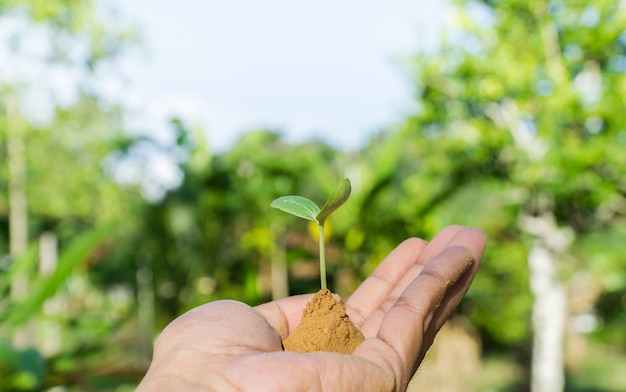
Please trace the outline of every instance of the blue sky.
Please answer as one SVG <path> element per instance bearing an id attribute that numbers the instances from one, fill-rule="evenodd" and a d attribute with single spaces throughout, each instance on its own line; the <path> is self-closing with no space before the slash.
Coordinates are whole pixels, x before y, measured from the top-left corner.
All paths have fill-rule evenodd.
<path id="1" fill-rule="evenodd" d="M 124 98 L 135 111 L 133 126 L 140 131 L 148 131 L 156 137 L 166 137 L 165 125 L 169 116 L 176 115 L 204 126 L 212 149 L 221 150 L 228 148 L 245 131 L 262 126 L 281 130 L 289 141 L 297 142 L 317 136 L 339 148 L 357 148 L 374 132 L 401 119 L 412 108 L 411 85 L 397 63 L 402 57 L 435 45 L 444 20 L 444 6 L 439 2 L 419 0 L 360 1 L 356 0 L 301 2 L 283 0 L 245 1 L 182 0 L 175 2 L 140 0 L 114 0 L 117 6 L 126 17 L 138 25 L 143 34 L 144 52 L 127 63 L 126 71 L 131 81 L 124 89 Z"/>

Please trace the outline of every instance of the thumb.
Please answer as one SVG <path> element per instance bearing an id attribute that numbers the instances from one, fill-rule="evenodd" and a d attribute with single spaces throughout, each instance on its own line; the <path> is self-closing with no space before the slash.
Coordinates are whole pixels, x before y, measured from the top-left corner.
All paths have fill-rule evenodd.
<path id="1" fill-rule="evenodd" d="M 281 350 L 281 340 L 278 334 L 261 313 L 241 302 L 230 300 L 221 300 L 202 305 L 187 312 L 170 323 L 163 331 L 155 343 L 154 353 L 155 357 L 171 351 L 184 350 L 191 350 L 198 353 L 217 354 L 222 352 L 232 354 L 241 354 L 246 351 L 265 352 Z"/>

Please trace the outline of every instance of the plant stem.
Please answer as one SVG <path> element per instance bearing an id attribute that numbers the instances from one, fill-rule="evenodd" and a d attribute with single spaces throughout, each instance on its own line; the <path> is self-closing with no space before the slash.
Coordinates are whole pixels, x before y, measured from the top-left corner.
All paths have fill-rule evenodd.
<path id="1" fill-rule="evenodd" d="M 326 271 L 325 252 L 324 224 L 318 224 L 319 234 L 319 251 L 320 267 L 320 271 L 321 289 L 327 289 Z"/>

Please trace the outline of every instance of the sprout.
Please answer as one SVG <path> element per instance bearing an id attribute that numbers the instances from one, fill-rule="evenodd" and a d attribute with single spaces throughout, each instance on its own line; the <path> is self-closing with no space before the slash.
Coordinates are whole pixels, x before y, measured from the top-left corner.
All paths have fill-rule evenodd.
<path id="1" fill-rule="evenodd" d="M 325 204 L 321 209 L 316 203 L 304 197 L 293 195 L 280 197 L 272 202 L 271 206 L 296 216 L 316 223 L 319 231 L 319 252 L 321 289 L 327 288 L 325 254 L 324 231 L 324 224 L 329 215 L 346 202 L 350 195 L 351 191 L 351 185 L 349 179 L 345 178 L 339 183 Z"/>

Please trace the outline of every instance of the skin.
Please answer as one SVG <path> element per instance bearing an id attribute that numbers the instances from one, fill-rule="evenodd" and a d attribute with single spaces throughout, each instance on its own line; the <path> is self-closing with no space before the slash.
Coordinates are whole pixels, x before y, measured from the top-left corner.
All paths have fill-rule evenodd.
<path id="1" fill-rule="evenodd" d="M 390 253 L 345 303 L 348 315 L 367 338 L 351 355 L 321 352 L 303 354 L 282 351 L 281 342 L 300 322 L 302 310 L 313 295 L 294 296 L 252 307 L 237 301 L 225 300 L 208 303 L 185 313 L 167 326 L 156 341 L 152 363 L 137 391 L 175 390 L 196 391 L 404 391 L 438 332 L 468 290 L 482 257 L 486 241 L 484 234 L 479 229 L 451 226 L 441 231 L 430 243 L 416 238 L 406 240 Z"/>

